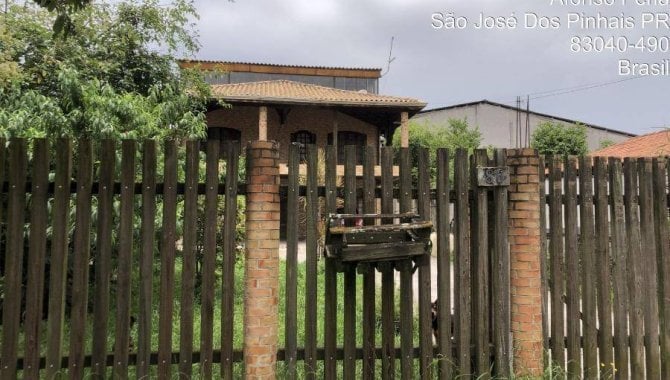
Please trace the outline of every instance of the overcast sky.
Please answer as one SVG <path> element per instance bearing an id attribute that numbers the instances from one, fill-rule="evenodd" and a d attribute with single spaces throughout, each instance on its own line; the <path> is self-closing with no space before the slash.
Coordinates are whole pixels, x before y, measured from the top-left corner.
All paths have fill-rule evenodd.
<path id="1" fill-rule="evenodd" d="M 197 59 L 243 61 L 284 64 L 383 68 L 386 72 L 391 36 L 394 40 L 391 67 L 380 81 L 380 92 L 384 94 L 415 97 L 429 103 L 426 109 L 484 99 L 513 104 L 517 96 L 531 95 L 530 106 L 532 110 L 634 133 L 648 133 L 670 125 L 670 76 L 650 76 L 639 78 L 619 75 L 619 59 L 653 63 L 670 58 L 670 50 L 666 50 L 670 31 L 662 21 L 659 28 L 648 23 L 642 28 L 642 12 L 670 13 L 670 5 L 644 6 L 634 4 L 636 0 L 612 0 L 617 4 L 610 6 L 584 5 L 562 5 L 557 0 L 499 0 L 463 0 L 457 1 L 411 0 L 352 0 L 330 1 L 306 0 L 238 0 L 231 2 L 216 0 L 195 0 L 201 18 L 198 25 L 202 47 Z M 632 46 L 643 35 L 659 41 L 665 52 L 643 52 L 623 46 L 626 52 L 571 53 L 571 36 L 627 37 Z M 577 22 L 568 25 L 569 12 L 594 17 L 599 11 L 603 15 L 635 17 L 635 27 L 631 29 L 581 29 Z M 518 16 L 516 29 L 475 30 L 480 12 L 493 16 Z M 468 19 L 469 25 L 463 30 L 448 30 L 432 17 L 437 11 L 446 16 L 449 11 Z M 560 26 L 555 29 L 526 28 L 526 12 L 559 19 Z M 545 92 L 567 88 L 570 93 L 554 96 Z M 574 87 L 593 84 L 598 87 L 574 92 Z"/>

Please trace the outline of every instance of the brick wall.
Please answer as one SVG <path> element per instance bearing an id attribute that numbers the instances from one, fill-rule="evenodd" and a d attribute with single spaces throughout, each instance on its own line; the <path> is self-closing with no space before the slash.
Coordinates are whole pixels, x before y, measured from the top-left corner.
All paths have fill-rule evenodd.
<path id="1" fill-rule="evenodd" d="M 277 143 L 272 141 L 256 141 L 248 143 L 247 150 L 246 241 L 244 339 L 245 379 L 275 379 L 277 345 L 279 274 L 278 270 L 279 234 L 279 191 L 278 150 Z"/>
<path id="2" fill-rule="evenodd" d="M 542 310 L 540 259 L 541 252 L 540 243 L 540 206 L 539 157 L 534 149 L 510 149 L 508 153 L 507 163 L 510 168 L 511 182 L 509 189 L 509 234 L 511 269 L 510 279 L 511 287 L 511 321 L 513 349 L 514 373 L 523 376 L 541 376 L 543 371 Z"/>

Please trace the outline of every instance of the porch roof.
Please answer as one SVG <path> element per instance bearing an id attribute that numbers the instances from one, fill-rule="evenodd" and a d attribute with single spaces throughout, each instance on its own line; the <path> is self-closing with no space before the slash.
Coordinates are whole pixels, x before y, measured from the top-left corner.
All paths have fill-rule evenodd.
<path id="1" fill-rule="evenodd" d="M 359 108 L 357 107 L 392 109 L 398 111 L 408 111 L 413 114 L 425 107 L 426 103 L 413 98 L 400 97 L 374 94 L 362 91 L 350 91 L 297 82 L 284 80 L 241 83 L 235 84 L 219 84 L 211 86 L 213 96 L 228 103 L 255 103 L 261 105 L 297 105 L 335 107 L 346 107 Z"/>

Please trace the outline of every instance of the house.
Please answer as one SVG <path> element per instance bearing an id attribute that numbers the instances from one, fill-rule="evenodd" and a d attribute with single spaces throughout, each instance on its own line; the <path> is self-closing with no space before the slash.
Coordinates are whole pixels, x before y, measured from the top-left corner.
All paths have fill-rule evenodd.
<path id="1" fill-rule="evenodd" d="M 608 141 L 616 143 L 624 141 L 637 135 L 632 133 L 620 131 L 565 118 L 536 112 L 487 100 L 473 102 L 426 110 L 422 111 L 413 117 L 412 121 L 427 122 L 433 124 L 446 124 L 450 118 L 461 119 L 466 118 L 470 126 L 478 126 L 483 138 L 482 146 L 489 146 L 509 148 L 528 146 L 533 132 L 541 122 L 554 122 L 566 125 L 575 125 L 579 124 L 585 126 L 587 130 L 587 139 L 589 150 L 599 149 L 602 142 Z"/>
<path id="2" fill-rule="evenodd" d="M 286 163 L 288 159 L 288 147 L 291 142 L 314 143 L 319 146 L 334 145 L 338 147 L 338 159 L 342 164 L 344 145 L 373 146 L 377 147 L 391 141 L 391 137 L 398 127 L 405 131 L 405 146 L 408 140 L 407 120 L 425 107 L 426 103 L 412 98 L 382 95 L 378 93 L 378 82 L 381 75 L 381 69 L 326 67 L 207 61 L 180 61 L 181 68 L 198 68 L 206 72 L 206 79 L 212 86 L 212 92 L 215 99 L 207 113 L 208 139 L 245 141 L 258 140 L 273 140 L 279 142 L 280 162 Z"/>
<path id="3" fill-rule="evenodd" d="M 656 132 L 634 137 L 620 143 L 612 145 L 608 147 L 591 152 L 590 155 L 594 156 L 609 157 L 618 157 L 622 158 L 631 157 L 649 157 L 670 156 L 670 130 L 665 129 Z"/>

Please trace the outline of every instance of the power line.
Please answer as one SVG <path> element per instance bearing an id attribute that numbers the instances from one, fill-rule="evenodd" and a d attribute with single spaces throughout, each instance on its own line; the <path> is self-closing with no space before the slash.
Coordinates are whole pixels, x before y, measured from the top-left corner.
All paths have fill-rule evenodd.
<path id="1" fill-rule="evenodd" d="M 633 76 L 635 77 L 630 77 L 613 81 L 597 83 L 585 85 L 577 86 L 570 88 L 559 89 L 555 90 L 528 94 L 532 97 L 529 99 L 533 100 L 556 96 L 568 94 L 612 85 L 636 79 L 644 78 L 647 76 Z M 531 96 L 533 95 L 539 95 L 537 96 Z"/>

